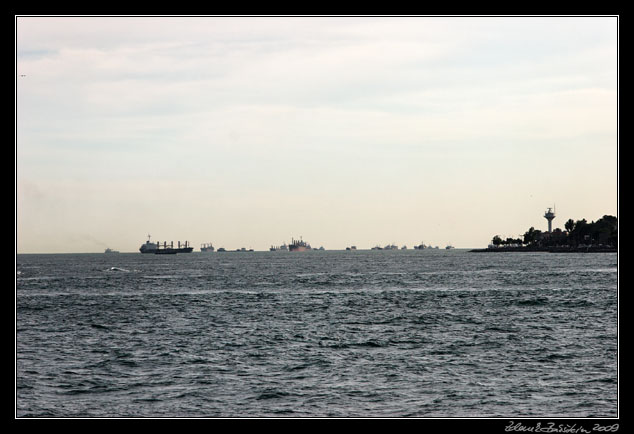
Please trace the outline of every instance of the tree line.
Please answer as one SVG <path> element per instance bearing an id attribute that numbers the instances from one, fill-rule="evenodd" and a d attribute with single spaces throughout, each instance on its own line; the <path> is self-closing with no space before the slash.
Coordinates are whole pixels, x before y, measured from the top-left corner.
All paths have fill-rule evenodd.
<path id="1" fill-rule="evenodd" d="M 492 244 L 497 247 L 506 246 L 545 247 L 565 246 L 576 247 L 592 245 L 597 245 L 618 248 L 618 226 L 616 216 L 605 215 L 595 222 L 588 223 L 585 219 L 575 221 L 572 219 L 567 220 L 564 226 L 565 232 L 558 228 L 554 230 L 550 233 L 537 230 L 533 227 L 529 228 L 522 237 L 502 239 L 499 235 L 495 235 L 492 240 Z"/>

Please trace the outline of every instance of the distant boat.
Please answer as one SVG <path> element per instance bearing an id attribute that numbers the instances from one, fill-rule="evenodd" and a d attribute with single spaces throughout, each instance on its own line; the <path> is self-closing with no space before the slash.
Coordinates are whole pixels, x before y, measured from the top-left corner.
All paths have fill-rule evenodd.
<path id="1" fill-rule="evenodd" d="M 450 249 L 452 249 L 455 248 L 451 245 L 448 245 L 444 248 L 448 250 Z"/>
<path id="2" fill-rule="evenodd" d="M 213 243 L 206 243 L 208 244 L 203 243 L 200 248 L 201 252 L 214 252 L 215 250 L 215 249 L 212 244 Z"/>
<path id="3" fill-rule="evenodd" d="M 269 250 L 272 251 L 288 251 L 288 247 L 285 243 L 280 246 L 274 246 L 272 245 Z"/>
<path id="4" fill-rule="evenodd" d="M 289 251 L 305 251 L 312 250 L 311 245 L 303 241 L 300 236 L 300 240 L 296 240 L 292 239 L 292 243 L 289 246 Z"/>
<path id="5" fill-rule="evenodd" d="M 164 241 L 163 246 L 159 243 L 152 243 L 150 240 L 150 235 L 148 235 L 148 241 L 139 248 L 140 253 L 165 254 L 190 253 L 193 251 L 193 247 L 189 246 L 187 240 L 182 247 L 180 241 L 178 241 L 178 247 L 174 249 L 173 240 L 168 247 L 166 241 Z"/>
<path id="6" fill-rule="evenodd" d="M 104 253 L 108 254 L 113 253 L 121 253 L 118 251 L 116 251 L 109 248 L 106 248 Z"/>

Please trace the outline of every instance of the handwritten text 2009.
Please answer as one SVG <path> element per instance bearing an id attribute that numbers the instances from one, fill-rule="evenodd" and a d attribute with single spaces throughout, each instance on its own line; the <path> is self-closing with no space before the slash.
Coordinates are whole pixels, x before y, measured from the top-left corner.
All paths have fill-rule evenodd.
<path id="1" fill-rule="evenodd" d="M 619 428 L 619 424 L 604 425 L 596 423 L 592 425 L 592 427 L 575 424 L 558 424 L 551 422 L 543 424 L 539 422 L 531 426 L 525 425 L 521 422 L 510 421 L 508 425 L 505 428 L 505 432 L 541 433 L 583 434 L 589 434 L 597 432 L 609 433 L 618 432 Z"/>

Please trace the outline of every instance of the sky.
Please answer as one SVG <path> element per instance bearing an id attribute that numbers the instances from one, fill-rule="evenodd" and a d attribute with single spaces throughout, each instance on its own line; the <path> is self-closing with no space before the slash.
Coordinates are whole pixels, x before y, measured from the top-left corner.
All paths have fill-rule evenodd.
<path id="1" fill-rule="evenodd" d="M 605 215 L 618 215 L 618 18 L 613 16 L 541 17 L 332 17 L 290 16 L 286 17 L 16 16 L 15 25 L 15 192 L 17 253 L 66 253 L 101 252 L 107 247 L 124 252 L 136 252 L 149 233 L 156 241 L 188 241 L 196 248 L 210 242 L 217 247 L 265 249 L 301 237 L 315 247 L 338 249 L 391 244 L 413 246 L 421 243 L 466 248 L 487 246 L 493 236 L 518 237 L 531 227 L 546 231 L 545 209 L 557 207 L 553 227 L 562 227 L 567 219 L 595 221 Z"/>

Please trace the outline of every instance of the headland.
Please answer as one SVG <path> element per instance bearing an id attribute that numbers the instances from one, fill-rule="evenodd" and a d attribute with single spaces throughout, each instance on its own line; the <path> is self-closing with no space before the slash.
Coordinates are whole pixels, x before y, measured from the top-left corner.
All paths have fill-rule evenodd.
<path id="1" fill-rule="evenodd" d="M 502 239 L 499 235 L 495 235 L 487 248 L 469 250 L 473 252 L 539 252 L 562 253 L 605 253 L 618 252 L 618 221 L 616 216 L 605 215 L 597 221 L 588 223 L 585 219 L 575 221 L 571 218 L 565 222 L 564 230 L 557 228 L 552 230 L 552 222 L 555 217 L 555 212 L 549 207 L 544 216 L 548 221 L 548 230 L 543 232 L 532 227 L 521 236 L 517 238 L 510 238 Z"/>

